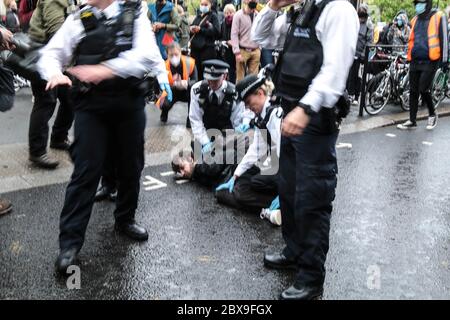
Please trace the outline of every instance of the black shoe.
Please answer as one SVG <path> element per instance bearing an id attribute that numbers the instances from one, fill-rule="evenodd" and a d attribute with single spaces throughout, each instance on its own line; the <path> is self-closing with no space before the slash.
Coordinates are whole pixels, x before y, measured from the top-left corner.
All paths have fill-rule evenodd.
<path id="1" fill-rule="evenodd" d="M 67 274 L 67 268 L 72 265 L 80 266 L 79 265 L 79 263 L 77 255 L 79 250 L 75 248 L 65 250 L 61 251 L 55 263 L 55 267 L 57 272 L 61 275 L 65 276 L 69 276 L 69 274 Z"/>
<path id="2" fill-rule="evenodd" d="M 140 241 L 147 241 L 148 239 L 148 234 L 146 230 L 142 227 L 133 222 L 129 223 L 116 223 L 115 228 L 116 230 L 125 235 L 133 240 Z"/>
<path id="3" fill-rule="evenodd" d="M 32 163 L 38 167 L 46 169 L 54 169 L 59 165 L 59 161 L 49 158 L 48 154 L 46 153 L 40 156 L 34 156 L 30 155 L 29 159 Z"/>
<path id="4" fill-rule="evenodd" d="M 100 185 L 96 193 L 94 200 L 95 202 L 99 202 L 108 199 L 113 202 L 116 200 L 117 196 L 117 191 L 114 189 L 107 186 L 104 186 Z"/>
<path id="5" fill-rule="evenodd" d="M 322 296 L 323 292 L 323 286 L 312 287 L 308 287 L 304 286 L 297 288 L 294 286 L 292 286 L 287 289 L 281 293 L 280 299 L 283 300 L 313 300 L 317 299 Z"/>
<path id="6" fill-rule="evenodd" d="M 67 138 L 66 140 L 58 142 L 56 141 L 51 141 L 50 146 L 50 148 L 59 150 L 68 151 L 70 147 L 71 144 L 69 140 Z"/>
<path id="7" fill-rule="evenodd" d="M 277 253 L 275 254 L 265 254 L 264 259 L 264 265 L 268 268 L 283 270 L 285 269 L 292 270 L 296 270 L 297 268 L 297 264 L 295 260 L 289 259 L 286 257 L 281 253 Z"/>

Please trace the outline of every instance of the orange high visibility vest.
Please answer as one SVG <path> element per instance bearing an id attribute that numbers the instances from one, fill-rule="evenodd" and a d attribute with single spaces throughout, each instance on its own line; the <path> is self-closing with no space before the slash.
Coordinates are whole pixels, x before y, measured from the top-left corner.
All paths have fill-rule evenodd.
<path id="1" fill-rule="evenodd" d="M 182 74 L 182 80 L 188 80 L 190 76 L 193 72 L 195 67 L 195 61 L 193 58 L 182 55 L 181 54 Z M 166 62 L 166 69 L 168 73 L 169 84 L 172 86 L 174 82 L 173 77 L 171 70 L 171 65 L 169 59 L 167 59 Z"/>
<path id="2" fill-rule="evenodd" d="M 442 12 L 436 12 L 430 19 L 428 29 L 428 39 L 429 53 L 429 57 L 431 61 L 438 61 L 441 57 L 441 52 L 439 34 L 439 29 L 443 14 Z M 414 45 L 414 41 L 415 37 L 414 30 L 417 20 L 417 16 L 412 19 L 411 23 L 412 25 L 411 32 L 408 44 L 408 52 L 407 57 L 408 61 L 412 61 L 412 52 Z"/>

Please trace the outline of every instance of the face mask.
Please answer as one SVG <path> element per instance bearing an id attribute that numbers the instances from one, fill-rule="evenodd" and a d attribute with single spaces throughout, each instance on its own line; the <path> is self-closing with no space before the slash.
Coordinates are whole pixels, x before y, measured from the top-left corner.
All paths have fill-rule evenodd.
<path id="1" fill-rule="evenodd" d="M 172 64 L 175 68 L 176 67 L 180 64 L 180 58 L 181 60 L 180 56 L 176 55 L 177 56 L 172 56 L 170 59 L 171 66 Z"/>
<path id="2" fill-rule="evenodd" d="M 200 12 L 204 14 L 209 12 L 209 7 L 207 6 L 200 6 Z"/>
<path id="3" fill-rule="evenodd" d="M 227 16 L 225 19 L 225 21 L 227 25 L 231 25 L 233 20 L 233 16 Z"/>
<path id="4" fill-rule="evenodd" d="M 397 25 L 398 27 L 402 27 L 403 25 L 403 20 L 397 20 Z"/>
<path id="5" fill-rule="evenodd" d="M 415 6 L 416 15 L 417 14 L 419 15 L 425 12 L 426 10 L 426 8 L 427 4 L 425 3 L 417 3 Z"/>
<path id="6" fill-rule="evenodd" d="M 256 9 L 257 5 L 257 3 L 255 2 L 249 2 L 248 5 L 249 8 L 253 10 L 254 9 Z"/>

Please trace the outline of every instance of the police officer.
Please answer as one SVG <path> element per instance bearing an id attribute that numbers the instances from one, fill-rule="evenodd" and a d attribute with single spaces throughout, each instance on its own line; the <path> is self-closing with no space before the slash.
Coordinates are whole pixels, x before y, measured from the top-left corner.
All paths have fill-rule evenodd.
<path id="1" fill-rule="evenodd" d="M 235 86 L 231 83 L 225 80 L 229 68 L 228 64 L 220 60 L 212 59 L 214 60 L 207 60 L 203 63 L 204 71 L 204 80 L 196 83 L 191 90 L 191 99 L 189 115 L 190 120 L 195 143 L 200 145 L 203 154 L 211 152 L 213 145 L 212 137 L 208 134 L 207 130 L 214 129 L 218 130 L 222 132 L 235 129 L 239 132 L 246 132 L 250 127 L 250 121 L 254 116 L 252 112 L 246 111 L 244 105 L 236 102 L 236 95 Z"/>
<path id="2" fill-rule="evenodd" d="M 410 63 L 409 75 L 410 87 L 410 119 L 396 127 L 401 130 L 415 129 L 417 126 L 416 121 L 420 95 L 427 106 L 429 114 L 426 129 L 431 130 L 435 128 L 437 124 L 438 115 L 436 114 L 431 90 L 432 85 L 436 72 L 439 67 L 443 68 L 444 72 L 448 72 L 448 39 L 447 20 L 444 13 L 436 10 L 432 9 L 432 0 L 414 0 L 416 15 L 411 22 L 412 26 L 408 44 L 408 51 L 407 58 Z"/>
<path id="3" fill-rule="evenodd" d="M 355 54 L 359 25 L 357 13 L 350 2 L 341 0 L 305 0 L 288 21 L 286 14 L 279 16 L 279 10 L 285 6 L 294 4 L 297 0 L 271 0 L 256 18 L 252 29 L 253 39 L 263 47 L 270 49 L 284 49 L 274 74 L 275 94 L 281 98 L 281 105 L 285 114 L 282 124 L 282 132 L 280 156 L 280 200 L 283 224 L 282 231 L 286 246 L 281 253 L 266 254 L 264 258 L 265 265 L 270 268 L 281 269 L 298 269 L 297 277 L 293 285 L 282 292 L 281 298 L 297 300 L 316 298 L 322 294 L 325 277 L 325 262 L 329 244 L 330 221 L 337 180 L 337 165 L 335 148 L 338 132 L 336 112 L 335 106 L 343 94 L 346 86 L 347 77 Z"/>
<path id="4" fill-rule="evenodd" d="M 113 139 L 115 143 L 117 166 L 118 194 L 114 213 L 117 231 L 136 241 L 144 241 L 148 239 L 147 231 L 135 222 L 135 211 L 137 207 L 141 173 L 144 163 L 144 131 L 145 127 L 144 96 L 141 86 L 144 75 L 151 71 L 156 74 L 159 82 L 164 90 L 171 94 L 164 63 L 161 57 L 149 22 L 139 0 L 121 2 L 113 0 L 87 0 L 87 5 L 77 14 L 69 16 L 61 28 L 43 50 L 39 66 L 40 73 L 47 81 L 47 89 L 65 85 L 72 86 L 75 104 L 74 144 L 71 148 L 71 156 L 74 163 L 74 171 L 67 189 L 64 206 L 61 213 L 59 242 L 61 250 L 56 262 L 56 270 L 65 275 L 68 266 L 78 263 L 77 255 L 83 244 L 86 230 L 91 213 L 95 194 L 106 156 L 109 139 Z M 61 73 L 62 69 L 70 63 L 74 66 L 66 70 L 72 75 L 73 81 Z"/>
<path id="5" fill-rule="evenodd" d="M 222 184 L 216 188 L 219 197 L 220 191 L 225 190 L 230 193 L 233 193 L 236 201 L 249 207 L 270 207 L 274 209 L 278 209 L 279 198 L 278 197 L 278 175 L 274 172 L 268 172 L 264 174 L 249 174 L 246 172 L 254 170 L 255 166 L 260 161 L 269 154 L 272 147 L 276 146 L 276 157 L 279 157 L 281 132 L 281 125 L 282 109 L 277 105 L 272 104 L 270 95 L 273 89 L 273 83 L 267 80 L 265 68 L 257 75 L 249 75 L 239 82 L 236 87 L 239 99 L 245 102 L 245 106 L 255 114 L 255 128 L 253 142 L 235 170 L 233 176 L 227 182 Z M 259 186 L 257 194 L 253 191 L 255 183 Z M 265 186 L 265 192 L 262 191 L 261 185 Z"/>

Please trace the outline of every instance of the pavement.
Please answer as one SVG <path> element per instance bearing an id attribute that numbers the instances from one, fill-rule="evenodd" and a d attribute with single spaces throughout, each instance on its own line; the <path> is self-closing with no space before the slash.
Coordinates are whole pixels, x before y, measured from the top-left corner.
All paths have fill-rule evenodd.
<path id="1" fill-rule="evenodd" d="M 20 107 L 5 115 L 14 117 L 17 136 L 2 135 L 0 183 L 3 189 L 11 188 L 1 196 L 11 200 L 14 205 L 13 213 L 0 218 L 0 299 L 277 299 L 280 292 L 292 283 L 296 274 L 265 269 L 262 262 L 264 252 L 281 250 L 283 243 L 280 229 L 258 217 L 219 205 L 210 191 L 191 182 L 176 183 L 170 173 L 170 168 L 163 158 L 153 159 L 149 150 L 169 154 L 172 144 L 182 144 L 185 109 L 180 104 L 170 115 L 169 123 L 161 128 L 157 122 L 157 111 L 149 108 L 148 138 L 155 138 L 146 145 L 148 157 L 142 178 L 142 185 L 137 220 L 149 229 L 150 240 L 138 245 L 113 232 L 113 204 L 108 202 L 98 203 L 94 207 L 85 243 L 80 255 L 82 261 L 80 289 L 68 290 L 67 282 L 53 273 L 53 264 L 58 252 L 58 219 L 63 203 L 66 182 L 65 171 L 70 172 L 70 162 L 55 172 L 41 172 L 26 165 L 26 133 L 19 133 L 27 123 L 19 123 L 13 115 L 25 111 Z M 450 195 L 450 167 L 446 165 L 450 154 L 450 118 L 441 118 L 435 131 L 425 131 L 425 122 L 419 122 L 419 128 L 411 132 L 400 131 L 391 126 L 341 135 L 338 142 L 339 179 L 332 220 L 324 299 L 450 299 L 450 211 L 448 206 Z M 20 178 L 28 185 L 12 185 Z M 2 155 L 9 150 L 16 153 L 6 158 Z M 67 155 L 57 153 L 63 160 Z"/>

